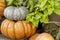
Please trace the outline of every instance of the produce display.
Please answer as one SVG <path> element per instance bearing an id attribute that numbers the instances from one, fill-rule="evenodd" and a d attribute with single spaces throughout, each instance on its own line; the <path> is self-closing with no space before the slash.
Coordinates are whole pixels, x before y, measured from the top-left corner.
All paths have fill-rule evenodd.
<path id="1" fill-rule="evenodd" d="M 1 30 L 0 34 L 6 37 L 7 38 L 11 38 L 9 39 L 16 40 L 14 39 L 18 40 L 20 39 L 29 40 L 60 40 L 60 0 L 0 0 L 0 32 Z"/>

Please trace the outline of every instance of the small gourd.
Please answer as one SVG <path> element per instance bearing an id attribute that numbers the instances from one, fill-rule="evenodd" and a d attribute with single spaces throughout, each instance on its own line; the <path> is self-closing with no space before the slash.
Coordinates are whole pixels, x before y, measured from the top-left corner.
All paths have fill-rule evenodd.
<path id="1" fill-rule="evenodd" d="M 10 6 L 8 7 L 4 10 L 4 16 L 8 19 L 17 21 L 15 20 L 21 20 L 25 19 L 26 15 L 29 13 L 27 8 L 23 6 L 22 6 L 18 8 L 19 7 Z"/>
<path id="2" fill-rule="evenodd" d="M 6 19 L 2 22 L 1 26 L 1 30 L 2 34 L 9 38 L 14 39 L 20 39 L 26 37 L 26 38 L 31 36 L 34 35 L 35 31 L 36 33 L 36 28 L 33 27 L 31 23 L 28 23 L 24 21 L 18 21 L 16 22 Z"/>

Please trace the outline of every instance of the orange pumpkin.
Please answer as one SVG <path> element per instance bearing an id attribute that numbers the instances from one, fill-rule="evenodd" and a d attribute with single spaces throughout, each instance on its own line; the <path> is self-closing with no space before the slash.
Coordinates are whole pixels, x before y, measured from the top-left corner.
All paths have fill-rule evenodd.
<path id="1" fill-rule="evenodd" d="M 1 27 L 0 29 L 0 34 L 1 32 Z"/>
<path id="2" fill-rule="evenodd" d="M 30 40 L 54 40 L 54 39 L 50 34 L 46 33 L 41 33 L 43 34 L 36 34 L 29 39 Z"/>
<path id="3" fill-rule="evenodd" d="M 14 38 L 19 39 L 26 37 L 29 37 L 33 35 L 34 35 L 35 31 L 36 33 L 36 28 L 35 28 L 30 24 L 32 23 L 27 23 L 24 21 L 18 21 L 16 22 L 6 19 L 2 22 L 1 26 L 1 30 L 2 34 L 6 36 L 7 37 L 11 38 L 12 39 L 16 39 Z"/>
<path id="4" fill-rule="evenodd" d="M 6 2 L 2 2 L 2 0 L 0 0 L 0 19 L 3 15 L 3 13 L 6 6 Z"/>

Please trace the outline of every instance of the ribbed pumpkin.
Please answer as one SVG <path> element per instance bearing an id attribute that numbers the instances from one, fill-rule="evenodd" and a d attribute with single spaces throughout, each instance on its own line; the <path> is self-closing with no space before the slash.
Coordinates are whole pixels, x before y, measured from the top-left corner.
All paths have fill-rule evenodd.
<path id="1" fill-rule="evenodd" d="M 43 34 L 36 34 L 29 39 L 30 40 L 54 40 L 54 39 L 50 34 L 46 33 L 41 33 Z"/>
<path id="2" fill-rule="evenodd" d="M 12 39 L 16 39 L 14 38 L 19 39 L 26 37 L 26 38 L 31 36 L 34 35 L 35 31 L 36 33 L 36 28 L 35 28 L 30 24 L 32 23 L 28 23 L 24 21 L 18 21 L 16 22 L 6 19 L 2 22 L 1 26 L 1 30 L 2 34 L 6 36 L 7 37 L 8 37 Z"/>
<path id="3" fill-rule="evenodd" d="M 0 0 L 0 19 L 3 15 L 3 13 L 6 6 L 6 2 L 2 2 L 2 0 Z"/>
<path id="4" fill-rule="evenodd" d="M 4 10 L 4 15 L 7 19 L 14 20 L 21 20 L 25 19 L 25 18 L 28 13 L 28 9 L 27 8 L 23 6 L 19 7 L 10 6 L 8 7 Z"/>

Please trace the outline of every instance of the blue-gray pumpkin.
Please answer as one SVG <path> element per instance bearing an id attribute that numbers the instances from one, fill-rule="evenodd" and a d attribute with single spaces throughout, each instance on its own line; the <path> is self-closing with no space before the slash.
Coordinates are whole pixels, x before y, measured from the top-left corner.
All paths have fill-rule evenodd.
<path id="1" fill-rule="evenodd" d="M 27 14 L 29 13 L 27 8 L 23 6 L 22 6 L 18 8 L 19 7 L 10 6 L 8 7 L 4 10 L 4 15 L 7 19 L 14 20 L 24 20 Z"/>

